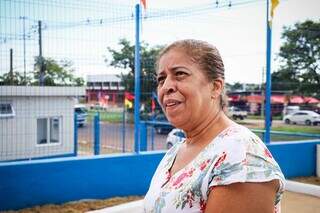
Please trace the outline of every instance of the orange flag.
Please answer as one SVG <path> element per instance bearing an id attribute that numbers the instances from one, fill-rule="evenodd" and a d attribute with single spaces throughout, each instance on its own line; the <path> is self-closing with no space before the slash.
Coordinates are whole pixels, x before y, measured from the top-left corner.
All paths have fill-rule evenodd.
<path id="1" fill-rule="evenodd" d="M 140 0 L 145 10 L 146 10 L 146 0 Z"/>
<path id="2" fill-rule="evenodd" d="M 274 11 L 277 6 L 278 6 L 279 2 L 279 0 L 271 0 L 271 16 L 273 19 L 274 13 Z"/>

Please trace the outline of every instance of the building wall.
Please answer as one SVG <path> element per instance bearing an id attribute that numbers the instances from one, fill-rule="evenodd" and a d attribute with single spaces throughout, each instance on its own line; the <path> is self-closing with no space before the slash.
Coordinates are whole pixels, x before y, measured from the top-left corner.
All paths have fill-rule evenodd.
<path id="1" fill-rule="evenodd" d="M 41 157 L 46 157 L 73 153 L 74 147 L 73 133 L 74 129 L 74 100 L 67 97 L 40 97 L 26 97 L 19 96 L 15 97 L 0 97 L 0 101 L 7 101 L 11 102 L 15 111 L 15 116 L 10 118 L 0 118 L 0 161 L 6 160 L 27 159 Z M 62 125 L 61 131 L 62 137 L 61 143 L 46 145 L 37 145 L 37 118 L 46 117 L 50 117 L 53 116 L 61 116 L 62 118 L 60 125 Z"/>
<path id="2" fill-rule="evenodd" d="M 123 91 L 115 90 L 102 90 L 104 89 L 98 90 L 93 90 L 87 89 L 86 92 L 87 101 L 89 104 L 94 103 L 99 103 L 104 104 L 107 106 L 113 106 L 117 105 L 120 106 L 123 104 L 124 100 L 124 93 Z M 108 96 L 108 98 L 105 97 Z"/>

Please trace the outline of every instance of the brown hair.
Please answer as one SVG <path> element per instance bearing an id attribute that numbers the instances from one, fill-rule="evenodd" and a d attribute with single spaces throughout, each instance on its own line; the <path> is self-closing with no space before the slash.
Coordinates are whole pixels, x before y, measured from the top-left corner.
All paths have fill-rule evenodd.
<path id="1" fill-rule="evenodd" d="M 167 54 L 170 50 L 177 49 L 184 50 L 187 55 L 189 56 L 193 63 L 199 65 L 200 69 L 203 70 L 206 76 L 210 80 L 214 80 L 218 78 L 224 79 L 224 65 L 218 49 L 214 46 L 205 41 L 190 39 L 180 40 L 173 43 L 163 49 L 159 54 L 156 63 L 156 71 L 159 67 L 159 61 L 163 55 Z M 220 96 L 220 105 L 222 109 L 226 107 L 227 103 L 227 99 L 224 90 L 223 90 Z"/>

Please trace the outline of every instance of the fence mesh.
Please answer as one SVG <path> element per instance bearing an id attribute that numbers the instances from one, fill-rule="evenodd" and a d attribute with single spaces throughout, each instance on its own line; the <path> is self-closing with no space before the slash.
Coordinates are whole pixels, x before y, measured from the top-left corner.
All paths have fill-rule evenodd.
<path id="1" fill-rule="evenodd" d="M 125 1 L 113 1 L 95 0 L 91 1 L 75 0 L 66 1 L 56 0 L 41 1 L 37 0 L 11 0 L 0 2 L 0 105 L 1 109 L 0 126 L 0 161 L 18 160 L 64 156 L 104 154 L 134 151 L 134 101 L 136 97 L 134 86 L 135 6 Z M 147 136 L 146 150 L 167 149 L 167 134 L 174 128 L 167 123 L 157 99 L 155 72 L 156 56 L 163 47 L 176 40 L 190 38 L 205 40 L 217 46 L 224 60 L 226 71 L 226 86 L 229 104 L 247 112 L 251 119 L 264 119 L 265 67 L 265 0 L 244 1 L 240 0 L 194 2 L 192 7 L 173 3 L 165 6 L 142 8 L 140 20 L 141 49 L 140 108 L 140 120 L 147 123 Z M 319 89 L 315 91 L 314 95 L 295 91 L 295 87 L 302 87 L 305 83 L 292 87 L 292 82 L 278 81 L 274 83 L 271 100 L 274 123 L 282 122 L 284 111 L 288 112 L 295 107 L 314 111 L 319 110 Z M 275 33 L 274 41 L 279 47 L 281 26 L 275 21 L 273 25 Z M 289 84 L 289 90 L 281 91 L 277 88 L 282 84 Z M 274 61 L 274 71 L 280 67 L 280 62 Z M 254 14 L 254 19 L 246 14 Z M 274 55 L 280 50 L 274 49 Z M 286 140 L 278 137 L 274 140 Z M 259 29 L 249 34 L 254 29 Z M 238 82 L 250 82 L 244 84 Z"/>

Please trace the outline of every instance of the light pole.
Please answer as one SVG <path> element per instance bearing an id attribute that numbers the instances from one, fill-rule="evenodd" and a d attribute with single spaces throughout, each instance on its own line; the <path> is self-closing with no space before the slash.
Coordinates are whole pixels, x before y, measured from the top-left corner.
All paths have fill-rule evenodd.
<path id="1" fill-rule="evenodd" d="M 18 17 L 23 20 L 23 50 L 24 66 L 24 77 L 25 85 L 27 81 L 26 80 L 26 43 L 25 28 L 25 22 L 26 18 L 27 17 L 23 16 Z"/>

